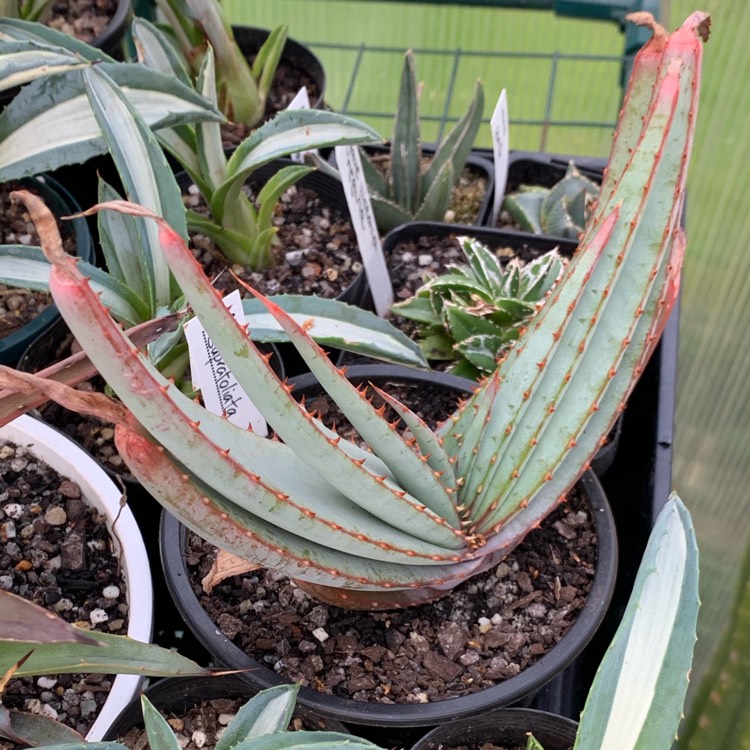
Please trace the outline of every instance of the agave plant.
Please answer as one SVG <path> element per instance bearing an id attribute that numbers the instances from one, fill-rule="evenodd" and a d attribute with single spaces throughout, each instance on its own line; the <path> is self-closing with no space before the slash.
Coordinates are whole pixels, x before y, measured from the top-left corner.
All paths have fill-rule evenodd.
<path id="1" fill-rule="evenodd" d="M 371 609 L 405 606 L 434 599 L 498 561 L 559 503 L 587 465 L 616 418 L 659 337 L 677 293 L 685 239 L 679 224 L 697 103 L 703 22 L 693 15 L 673 36 L 660 32 L 638 54 L 599 200 L 578 252 L 548 301 L 530 322 L 511 353 L 453 416 L 433 434 L 412 412 L 384 393 L 414 436 L 407 441 L 331 363 L 298 322 L 256 293 L 290 338 L 322 385 L 373 450 L 369 452 L 339 437 L 294 400 L 229 313 L 176 232 L 149 211 L 133 204 L 112 202 L 98 206 L 153 219 L 158 224 L 162 251 L 184 295 L 243 389 L 257 397 L 257 406 L 281 440 L 271 442 L 207 412 L 168 382 L 130 344 L 70 257 L 62 251 L 54 219 L 34 196 L 20 193 L 44 240 L 43 247 L 52 265 L 50 288 L 60 311 L 83 348 L 123 403 L 70 390 L 54 382 L 10 370 L 0 370 L 0 387 L 51 397 L 75 409 L 105 415 L 115 423 L 118 448 L 136 477 L 183 523 L 218 546 L 265 567 L 278 569 L 317 597 L 344 606 Z"/>
<path id="2" fill-rule="evenodd" d="M 52 0 L 0 0 L 0 17 L 21 18 L 30 21 L 37 21 L 51 4 Z"/>
<path id="3" fill-rule="evenodd" d="M 392 140 L 390 145 L 389 168 L 385 174 L 370 162 L 364 153 L 362 163 L 378 228 L 383 233 L 409 221 L 443 221 L 449 206 L 453 188 L 461 176 L 481 122 L 484 105 L 484 95 L 481 83 L 477 82 L 474 97 L 466 113 L 456 124 L 431 158 L 428 168 L 424 168 L 424 155 L 421 147 L 418 102 L 419 96 L 413 53 L 407 50 L 404 60 Z"/>
<path id="4" fill-rule="evenodd" d="M 507 195 L 502 206 L 516 224 L 525 231 L 576 240 L 584 230 L 599 191 L 599 185 L 580 173 L 571 160 L 563 178 L 550 189 L 536 185 L 521 185 L 517 192 Z"/>
<path id="5" fill-rule="evenodd" d="M 169 23 L 171 35 L 175 42 L 173 49 L 179 56 L 185 68 L 191 71 L 194 78 L 202 74 L 202 56 L 209 47 L 213 49 L 216 60 L 214 84 L 217 88 L 221 110 L 231 122 L 242 124 L 249 128 L 255 126 L 263 117 L 269 91 L 287 39 L 288 27 L 283 25 L 273 29 L 250 65 L 237 43 L 228 19 L 218 0 L 157 0 L 157 6 Z"/>
<path id="6" fill-rule="evenodd" d="M 561 275 L 565 264 L 556 249 L 525 265 L 515 257 L 504 267 L 490 250 L 472 238 L 461 238 L 461 244 L 469 265 L 455 267 L 446 273 L 429 280 L 411 298 L 392 306 L 392 312 L 416 322 L 422 351 L 428 360 L 458 360 L 450 370 L 455 374 L 474 379 L 493 372 L 502 351 L 518 338 L 521 327 L 534 313 Z"/>
<path id="7" fill-rule="evenodd" d="M 231 262 L 256 270 L 272 266 L 271 245 L 278 230 L 272 223 L 274 209 L 280 195 L 302 177 L 312 171 L 311 167 L 296 165 L 282 167 L 265 185 L 253 203 L 242 193 L 242 186 L 256 168 L 274 158 L 286 156 L 308 148 L 379 141 L 376 133 L 362 124 L 336 114 L 317 110 L 283 111 L 243 141 L 229 159 L 225 156 L 219 124 L 162 129 L 156 133 L 162 144 L 183 167 L 201 194 L 210 211 L 210 218 L 192 210 L 188 210 L 188 228 L 208 236 Z M 189 85 L 189 80 L 179 61 L 171 53 L 170 40 L 157 28 L 141 18 L 132 23 L 140 62 L 166 74 L 171 74 Z M 213 47 L 207 46 L 197 80 L 198 91 L 218 108 L 215 57 Z"/>

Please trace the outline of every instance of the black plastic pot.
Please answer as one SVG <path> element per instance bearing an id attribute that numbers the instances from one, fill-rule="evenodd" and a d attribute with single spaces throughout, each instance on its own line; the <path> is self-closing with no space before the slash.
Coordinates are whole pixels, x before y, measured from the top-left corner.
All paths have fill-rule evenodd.
<path id="1" fill-rule="evenodd" d="M 234 675 L 218 675 L 211 677 L 172 678 L 160 680 L 152 684 L 143 693 L 162 715 L 179 716 L 197 704 L 205 701 L 224 698 L 248 700 L 257 693 L 247 682 Z M 103 738 L 103 741 L 115 741 L 134 727 L 143 728 L 143 715 L 140 699 L 136 699 L 121 712 Z M 343 724 L 316 716 L 299 705 L 294 714 L 303 720 L 307 730 L 349 733 Z"/>
<path id="2" fill-rule="evenodd" d="M 322 108 L 324 101 L 326 82 L 325 72 L 320 59 L 305 46 L 297 41 L 288 38 L 282 53 L 281 62 L 286 64 L 310 77 L 318 90 L 317 96 L 310 94 L 310 107 L 315 108 Z M 247 58 L 253 59 L 270 34 L 270 30 L 244 26 L 233 26 L 232 28 L 238 45 Z"/>
<path id="3" fill-rule="evenodd" d="M 413 745 L 411 750 L 448 750 L 457 745 L 472 745 L 482 747 L 489 743 L 493 746 L 499 745 L 505 747 L 525 747 L 529 732 L 548 750 L 571 750 L 575 741 L 577 723 L 565 717 L 537 710 L 513 708 L 495 710 L 484 714 L 437 727 L 428 733 Z"/>
<path id="4" fill-rule="evenodd" d="M 0 364 L 14 367 L 29 344 L 61 318 L 55 306 L 51 304 L 42 313 L 25 325 L 0 340 Z M 79 212 L 81 208 L 67 190 L 55 180 L 47 175 L 18 181 L 20 185 L 34 191 L 40 195 L 56 217 L 66 216 Z M 77 256 L 89 262 L 93 262 L 95 253 L 93 241 L 86 222 L 84 218 L 76 218 L 65 222 L 65 227 L 69 227 L 75 243 Z"/>
<path id="5" fill-rule="evenodd" d="M 511 151 L 508 166 L 508 177 L 505 189 L 506 195 L 515 191 L 522 185 L 537 185 L 550 188 L 563 178 L 571 159 L 582 174 L 596 182 L 601 183 L 603 170 L 606 165 L 606 159 L 520 151 Z M 486 204 L 486 211 L 480 223 L 485 226 L 491 226 L 491 211 L 494 199 L 494 182 L 493 190 Z M 516 231 L 523 236 L 534 237 L 539 235 L 502 226 L 503 231 Z M 479 150 L 480 154 L 484 155 L 491 152 Z"/>
<path id="6" fill-rule="evenodd" d="M 405 728 L 436 725 L 480 714 L 490 709 L 522 701 L 539 689 L 573 661 L 589 641 L 604 617 L 613 590 L 617 564 L 617 546 L 613 519 L 605 496 L 597 479 L 591 472 L 586 472 L 579 486 L 588 497 L 599 543 L 597 569 L 586 604 L 566 636 L 545 655 L 523 672 L 495 686 L 470 695 L 432 703 L 403 705 L 370 704 L 323 694 L 303 686 L 299 694 L 299 702 L 318 714 L 356 725 Z M 201 606 L 192 589 L 184 556 L 188 530 L 167 513 L 162 516 L 161 537 L 161 554 L 168 586 L 186 623 L 219 663 L 231 668 L 248 670 L 241 676 L 259 689 L 284 683 L 284 679 L 241 650 L 223 635 Z M 361 380 L 385 379 L 390 381 L 402 376 L 413 381 L 424 375 L 413 370 L 392 366 L 381 366 L 368 370 L 352 367 L 348 375 Z M 465 395 L 468 381 L 441 373 L 430 373 L 427 377 L 433 383 L 443 383 Z"/>
<path id="7" fill-rule="evenodd" d="M 478 226 L 482 224 L 491 207 L 491 202 L 494 191 L 494 167 L 491 161 L 478 151 L 473 150 L 468 157 L 465 167 L 484 177 L 487 181 L 487 187 L 481 205 L 474 223 Z M 390 145 L 370 145 L 362 147 L 365 153 L 374 156 L 389 154 L 391 149 Z M 434 144 L 421 144 L 422 153 L 426 156 L 434 155 L 438 147 Z M 332 150 L 329 159 L 330 163 L 336 168 L 337 164 L 335 156 L 335 150 Z"/>
<path id="8" fill-rule="evenodd" d="M 131 0 L 117 0 L 117 7 L 114 15 L 101 34 L 96 37 L 92 40 L 91 45 L 100 49 L 107 54 L 118 59 L 122 59 L 123 54 L 122 45 L 129 27 L 133 14 L 133 5 Z"/>

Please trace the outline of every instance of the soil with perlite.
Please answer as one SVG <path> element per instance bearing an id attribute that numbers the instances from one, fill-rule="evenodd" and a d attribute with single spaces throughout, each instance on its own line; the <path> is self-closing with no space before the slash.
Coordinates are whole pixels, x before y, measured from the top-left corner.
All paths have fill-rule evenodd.
<path id="1" fill-rule="evenodd" d="M 186 558 L 195 595 L 222 632 L 244 651 L 289 681 L 299 681 L 323 693 L 349 699 L 387 704 L 433 702 L 474 693 L 520 673 L 550 650 L 566 634 L 584 605 L 594 577 L 597 542 L 589 506 L 576 490 L 500 564 L 456 588 L 451 594 L 433 603 L 403 610 L 372 613 L 342 609 L 317 602 L 284 576 L 266 569 L 226 579 L 207 594 L 200 583 L 213 564 L 216 548 L 194 535 L 189 536 Z M 315 398 L 307 405 L 322 412 L 321 419 L 331 422 L 341 418 L 334 410 Z M 394 394 L 413 408 L 408 392 Z M 442 405 L 438 418 L 444 417 L 453 407 Z M 411 389 L 414 396 L 426 394 L 423 386 Z M 434 426 L 436 414 L 420 414 Z M 435 404 L 435 395 L 429 393 L 423 403 Z"/>
<path id="2" fill-rule="evenodd" d="M 86 503 L 78 484 L 62 476 L 32 455 L 27 448 L 9 443 L 0 444 L 0 587 L 40 605 L 67 621 L 85 629 L 120 634 L 126 633 L 128 612 L 126 586 L 104 517 Z M 93 723 L 109 692 L 113 676 L 74 674 L 14 679 L 6 686 L 3 696 L 3 706 L 39 714 L 58 720 L 85 734 Z M 14 745 L 0 739 L 0 748 L 6 750 Z"/>

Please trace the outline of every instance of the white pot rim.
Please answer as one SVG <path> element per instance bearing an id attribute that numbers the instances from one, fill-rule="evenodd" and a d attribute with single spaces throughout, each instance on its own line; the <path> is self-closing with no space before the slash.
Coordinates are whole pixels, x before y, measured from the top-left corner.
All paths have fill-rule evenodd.
<path id="1" fill-rule="evenodd" d="M 122 540 L 121 559 L 124 577 L 126 581 L 129 610 L 128 637 L 150 643 L 153 623 L 153 598 L 150 568 L 143 539 L 130 508 L 120 506 L 122 493 L 112 480 L 93 458 L 64 434 L 37 419 L 24 415 L 0 428 L 0 440 L 8 441 L 24 446 L 63 476 L 77 483 L 87 501 L 106 515 L 108 528 L 120 512 L 113 540 L 119 549 Z M 144 678 L 138 675 L 116 675 L 109 696 L 85 738 L 89 741 L 99 741 L 116 717 L 140 692 Z"/>

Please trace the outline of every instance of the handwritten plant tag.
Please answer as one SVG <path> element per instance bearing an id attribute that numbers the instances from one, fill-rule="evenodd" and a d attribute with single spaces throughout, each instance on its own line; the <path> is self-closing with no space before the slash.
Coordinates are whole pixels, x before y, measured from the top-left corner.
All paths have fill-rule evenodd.
<path id="1" fill-rule="evenodd" d="M 287 107 L 288 110 L 301 109 L 311 109 L 307 88 L 303 86 L 298 92 Z M 304 163 L 306 154 L 317 155 L 318 153 L 317 149 L 303 151 L 294 153 L 290 155 L 290 159 L 298 163 Z"/>
<path id="2" fill-rule="evenodd" d="M 493 151 L 495 171 L 495 181 L 494 198 L 491 219 L 491 227 L 496 224 L 507 183 L 509 156 L 509 121 L 506 90 L 502 89 L 499 98 L 490 121 L 493 145 Z"/>
<path id="3" fill-rule="evenodd" d="M 194 318 L 184 325 L 185 334 L 188 345 L 192 381 L 195 389 L 200 390 L 205 408 L 214 414 L 225 415 L 230 422 L 245 429 L 250 426 L 255 433 L 264 436 L 268 434 L 267 424 L 249 397 L 239 384 L 198 319 Z M 246 323 L 239 290 L 236 290 L 222 299 L 233 316 L 240 324 Z"/>
<path id="4" fill-rule="evenodd" d="M 378 232 L 358 148 L 353 146 L 337 146 L 335 150 L 336 159 L 365 271 L 371 291 L 376 312 L 381 317 L 385 316 L 394 300 L 393 290 Z"/>

